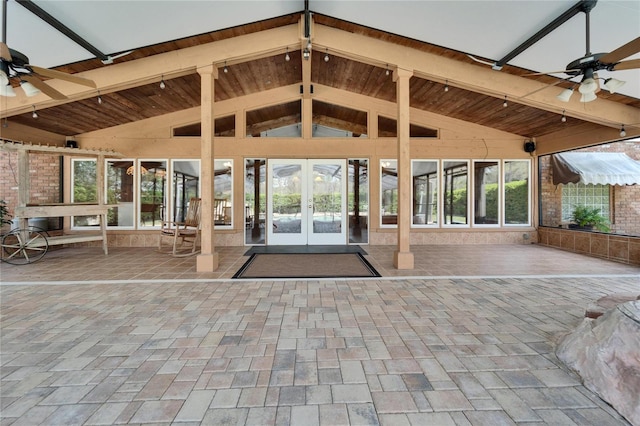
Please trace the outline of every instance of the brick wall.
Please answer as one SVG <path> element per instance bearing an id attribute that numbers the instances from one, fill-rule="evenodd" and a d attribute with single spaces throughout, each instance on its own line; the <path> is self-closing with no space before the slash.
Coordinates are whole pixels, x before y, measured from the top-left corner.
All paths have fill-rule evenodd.
<path id="1" fill-rule="evenodd" d="M 612 233 L 640 236 L 640 185 L 632 185 L 630 186 L 611 186 L 614 216 L 612 226 Z M 550 164 L 550 156 L 540 157 L 540 174 L 541 178 L 540 195 L 542 202 L 542 218 L 544 226 L 557 227 L 561 222 L 561 205 L 562 189 L 553 185 Z M 582 152 L 623 152 L 636 161 L 640 161 L 640 142 L 620 142 L 602 145 L 580 150 Z"/>
<path id="2" fill-rule="evenodd" d="M 30 153 L 29 158 L 30 198 L 29 202 L 34 204 L 53 203 L 60 202 L 61 193 L 60 170 L 61 172 L 60 156 L 49 154 L 40 154 Z M 9 212 L 13 217 L 18 201 L 18 155 L 14 152 L 0 151 L 0 199 L 5 200 Z M 49 222 L 53 226 L 57 225 L 56 218 Z"/>

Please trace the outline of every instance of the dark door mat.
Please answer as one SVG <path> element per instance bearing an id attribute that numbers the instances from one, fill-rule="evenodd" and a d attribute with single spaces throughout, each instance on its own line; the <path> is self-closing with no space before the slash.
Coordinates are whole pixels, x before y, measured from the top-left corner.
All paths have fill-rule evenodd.
<path id="1" fill-rule="evenodd" d="M 234 274 L 233 278 L 328 278 L 377 277 L 381 276 L 369 262 L 365 259 L 361 253 L 254 253 L 244 265 Z"/>

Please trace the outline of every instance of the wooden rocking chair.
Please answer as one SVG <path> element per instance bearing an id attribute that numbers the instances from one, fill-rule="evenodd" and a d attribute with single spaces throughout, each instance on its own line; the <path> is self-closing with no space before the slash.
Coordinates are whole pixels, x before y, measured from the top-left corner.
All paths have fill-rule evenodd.
<path id="1" fill-rule="evenodd" d="M 198 253 L 197 246 L 200 235 L 200 224 L 201 198 L 190 198 L 187 210 L 187 213 L 184 222 L 179 222 L 163 221 L 159 241 L 159 251 L 162 251 L 162 243 L 165 236 L 173 237 L 173 244 L 172 255 L 178 257 L 190 256 Z M 185 245 L 187 250 L 185 252 Z"/>

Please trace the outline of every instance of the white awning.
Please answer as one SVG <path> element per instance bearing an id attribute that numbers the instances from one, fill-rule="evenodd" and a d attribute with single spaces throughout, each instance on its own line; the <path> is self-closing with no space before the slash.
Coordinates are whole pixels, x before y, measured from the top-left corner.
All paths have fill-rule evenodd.
<path id="1" fill-rule="evenodd" d="M 633 159 L 623 153 L 583 152 L 566 152 L 552 155 L 551 161 L 553 172 L 553 184 L 560 184 L 575 183 L 613 185 L 629 185 L 640 184 L 640 162 Z"/>

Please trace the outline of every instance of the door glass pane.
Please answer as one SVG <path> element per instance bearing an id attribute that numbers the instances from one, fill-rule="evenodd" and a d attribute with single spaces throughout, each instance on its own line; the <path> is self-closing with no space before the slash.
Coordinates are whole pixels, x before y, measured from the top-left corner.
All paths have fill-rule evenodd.
<path id="1" fill-rule="evenodd" d="M 245 244 L 265 244 L 265 239 L 266 198 L 266 159 L 245 159 Z"/>
<path id="2" fill-rule="evenodd" d="M 364 244 L 368 243 L 368 213 L 369 201 L 368 197 L 369 193 L 368 178 L 368 159 L 349 159 L 348 203 L 349 229 L 349 243 Z"/>
<path id="3" fill-rule="evenodd" d="M 273 167 L 273 172 L 271 185 L 272 189 L 272 222 L 274 234 L 301 234 L 301 222 L 302 202 L 301 198 L 302 172 L 302 166 L 299 164 L 275 164 Z"/>
<path id="4" fill-rule="evenodd" d="M 499 190 L 498 186 L 499 176 L 499 169 L 497 161 L 478 161 L 473 163 L 474 171 L 474 225 L 498 225 Z"/>
<path id="5" fill-rule="evenodd" d="M 108 160 L 106 164 L 106 200 L 107 204 L 117 204 L 117 207 L 110 208 L 107 215 L 107 224 L 111 227 L 134 227 L 134 175 L 126 173 L 133 170 L 133 160 Z"/>
<path id="6" fill-rule="evenodd" d="M 328 233 L 341 233 L 342 215 L 342 166 L 339 164 L 317 164 L 313 165 L 312 178 L 313 210 L 313 232 L 325 234 Z"/>

